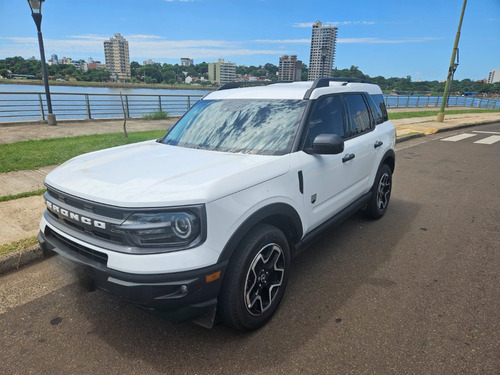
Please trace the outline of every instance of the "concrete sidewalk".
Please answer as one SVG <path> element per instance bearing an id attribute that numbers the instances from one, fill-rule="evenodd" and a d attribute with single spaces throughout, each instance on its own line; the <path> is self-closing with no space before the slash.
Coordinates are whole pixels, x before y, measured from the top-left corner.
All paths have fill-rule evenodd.
<path id="1" fill-rule="evenodd" d="M 9 143 L 36 139 L 70 137 L 80 135 L 110 133 L 123 131 L 123 120 L 118 121 L 81 121 L 59 122 L 57 126 L 51 126 L 43 124 L 0 125 L 0 143 Z M 43 197 L 38 196 L 0 202 L 0 245 L 34 236 L 38 233 L 38 225 L 44 209 Z M 418 136 L 485 123 L 500 122 L 500 112 L 492 113 L 475 113 L 455 115 L 446 115 L 444 123 L 435 122 L 436 117 L 418 117 L 392 121 L 396 127 L 399 141 Z M 43 181 L 47 173 L 56 166 L 50 166 L 32 171 L 23 171 L 0 174 L 0 196 L 17 194 L 43 189 Z M 7 256 L 0 256 L 0 274 L 7 272 L 18 267 L 24 263 L 43 258 L 40 249 L 36 248 L 14 253 Z M 127 130 L 130 132 L 146 130 L 167 130 L 177 119 L 159 121 L 127 120 Z"/>

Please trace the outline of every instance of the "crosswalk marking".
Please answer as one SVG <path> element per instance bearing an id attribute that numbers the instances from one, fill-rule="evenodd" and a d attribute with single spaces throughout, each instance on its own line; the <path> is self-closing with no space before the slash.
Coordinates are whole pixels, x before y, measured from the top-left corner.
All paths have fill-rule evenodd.
<path id="1" fill-rule="evenodd" d="M 472 143 L 478 144 L 491 145 L 500 142 L 500 132 L 486 131 L 472 131 L 476 134 L 468 133 L 464 133 L 452 136 L 445 138 L 439 140 L 443 141 L 452 142 L 456 142 L 474 137 L 480 135 L 487 136 L 484 138 L 482 138 Z"/>
<path id="2" fill-rule="evenodd" d="M 490 131 L 473 131 L 474 133 L 487 134 L 496 134 L 500 135 L 500 132 Z"/>
<path id="3" fill-rule="evenodd" d="M 446 141 L 455 142 L 472 137 L 476 136 L 476 134 L 472 134 L 464 133 L 465 134 L 461 134 L 453 136 L 446 138 L 440 140 L 442 141 Z"/>
<path id="4" fill-rule="evenodd" d="M 500 141 L 500 135 L 493 135 L 486 138 L 479 140 L 473 143 L 482 144 L 486 144 L 490 145 Z"/>

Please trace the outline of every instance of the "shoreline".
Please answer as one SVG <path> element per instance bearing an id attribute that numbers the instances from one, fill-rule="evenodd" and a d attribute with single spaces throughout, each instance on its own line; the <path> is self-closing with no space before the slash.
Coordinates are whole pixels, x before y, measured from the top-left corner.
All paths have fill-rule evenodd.
<path id="1" fill-rule="evenodd" d="M 172 85 L 164 84 L 155 84 L 133 83 L 103 82 L 77 81 L 57 81 L 49 80 L 49 86 L 63 86 L 82 87 L 105 88 L 130 88 L 153 89 L 183 90 L 202 90 L 213 91 L 218 87 L 212 86 L 195 86 L 187 84 Z M 43 80 L 38 80 L 34 79 L 26 80 L 0 79 L 0 84 L 13 85 L 31 85 L 44 86 Z"/>

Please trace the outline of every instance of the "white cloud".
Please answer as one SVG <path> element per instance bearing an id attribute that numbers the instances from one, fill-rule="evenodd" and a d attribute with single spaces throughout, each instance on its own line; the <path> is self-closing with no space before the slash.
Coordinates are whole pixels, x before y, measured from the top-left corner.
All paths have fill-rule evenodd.
<path id="1" fill-rule="evenodd" d="M 337 39 L 337 43 L 342 44 L 396 44 L 413 43 L 424 42 L 432 40 L 436 40 L 440 38 L 425 37 L 423 38 L 416 38 L 396 39 L 392 39 L 366 38 L 341 38 Z"/>
<path id="2" fill-rule="evenodd" d="M 361 25 L 370 25 L 377 24 L 373 21 L 336 21 L 332 22 L 322 22 L 323 26 L 333 26 L 335 27 L 340 26 Z M 305 23 L 294 23 L 293 27 L 302 28 L 311 28 L 314 24 L 316 22 L 307 22 Z"/>
<path id="3" fill-rule="evenodd" d="M 365 38 L 338 38 L 336 43 L 343 44 L 392 44 L 411 43 L 422 42 L 439 39 L 439 38 L 426 37 L 418 38 L 394 39 L 384 39 L 367 37 Z M 253 42 L 259 43 L 280 44 L 310 44 L 311 40 L 309 39 L 296 39 L 282 40 L 265 39 L 261 40 L 254 40 Z"/>
<path id="4" fill-rule="evenodd" d="M 252 42 L 259 43 L 274 43 L 281 44 L 279 43 L 288 44 L 308 44 L 312 41 L 309 39 L 291 39 L 279 40 L 267 39 L 264 39 L 260 40 L 255 40 Z"/>
<path id="5" fill-rule="evenodd" d="M 176 59 L 182 56 L 188 56 L 201 59 L 224 58 L 232 56 L 273 55 L 288 53 L 282 47 L 270 48 L 249 48 L 247 43 L 222 40 L 188 40 L 172 41 L 156 35 L 135 34 L 123 36 L 129 43 L 130 54 L 131 60 L 139 60 L 143 58 L 166 59 Z M 55 53 L 61 56 L 71 57 L 75 59 L 84 58 L 91 56 L 95 58 L 103 58 L 104 53 L 103 42 L 110 37 L 93 34 L 85 35 L 72 35 L 66 39 L 44 39 L 45 51 L 48 56 Z M 0 56 L 39 56 L 38 38 L 4 38 L 0 37 L 0 41 L 4 41 L 7 43 L 0 43 Z M 305 39 L 303 43 L 309 43 Z M 278 43 L 287 43 L 282 41 Z"/>

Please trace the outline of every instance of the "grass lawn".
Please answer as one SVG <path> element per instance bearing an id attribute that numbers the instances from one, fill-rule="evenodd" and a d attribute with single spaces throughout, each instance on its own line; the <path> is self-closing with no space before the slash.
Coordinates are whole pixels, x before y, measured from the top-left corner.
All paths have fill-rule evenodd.
<path id="1" fill-rule="evenodd" d="M 33 236 L 22 240 L 17 241 L 7 244 L 0 245 L 0 256 L 10 253 L 15 251 L 22 250 L 29 248 L 37 244 L 38 243 L 37 236 Z"/>
<path id="2" fill-rule="evenodd" d="M 127 138 L 121 133 L 82 136 L 74 137 L 24 141 L 7 144 L 0 144 L 0 173 L 22 170 L 33 170 L 44 166 L 60 164 L 75 156 L 89 152 L 111 147 L 134 143 L 142 141 L 160 138 L 166 133 L 162 130 L 154 130 L 152 131 L 134 132 L 129 134 Z"/>
<path id="3" fill-rule="evenodd" d="M 11 195 L 6 195 L 0 196 L 0 202 L 4 202 L 12 200 L 34 196 L 42 195 L 45 193 L 46 189 L 45 188 L 22 193 Z"/>

